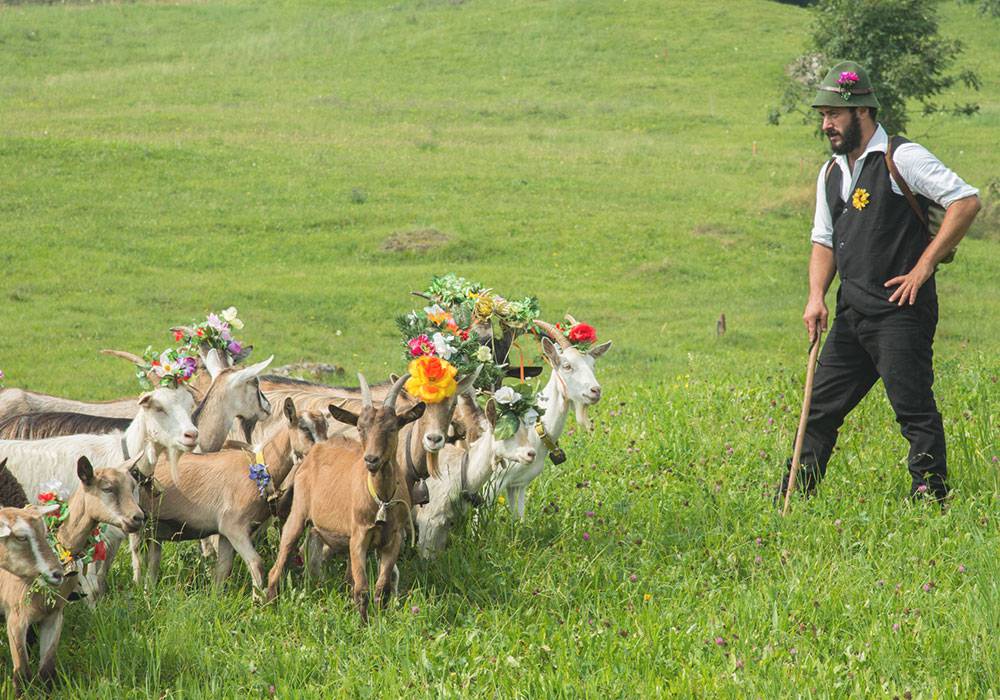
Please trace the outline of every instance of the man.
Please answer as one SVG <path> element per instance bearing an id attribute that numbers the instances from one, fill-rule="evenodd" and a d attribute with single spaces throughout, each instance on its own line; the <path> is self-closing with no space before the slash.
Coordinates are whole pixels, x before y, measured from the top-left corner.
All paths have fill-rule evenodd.
<path id="1" fill-rule="evenodd" d="M 910 442 L 908 464 L 912 482 L 911 496 L 928 492 L 940 500 L 947 495 L 946 445 L 942 421 L 933 396 L 932 345 L 938 314 L 934 274 L 938 263 L 960 242 L 979 210 L 978 190 L 965 183 L 924 148 L 899 136 L 890 138 L 876 120 L 879 103 L 864 68 L 851 61 L 833 67 L 821 84 L 812 105 L 822 117 L 822 129 L 835 156 L 819 172 L 809 271 L 809 297 L 802 317 L 811 340 L 827 328 L 828 312 L 824 297 L 836 273 L 840 278 L 834 323 L 821 353 L 803 445 L 799 483 L 810 494 L 824 474 L 844 418 L 881 378 L 904 437 Z M 938 233 L 930 242 L 926 228 L 890 171 L 885 155 L 891 144 L 891 156 L 900 177 L 912 192 L 925 216 L 930 199 L 947 209 Z M 779 493 L 784 496 L 788 479 L 787 472 Z"/>

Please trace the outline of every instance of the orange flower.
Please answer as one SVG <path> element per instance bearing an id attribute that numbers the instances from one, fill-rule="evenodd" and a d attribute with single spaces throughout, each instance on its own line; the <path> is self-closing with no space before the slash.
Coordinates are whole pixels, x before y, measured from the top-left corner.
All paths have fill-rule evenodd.
<path id="1" fill-rule="evenodd" d="M 406 391 L 415 397 L 427 403 L 438 403 L 452 396 L 458 387 L 455 378 L 458 369 L 447 361 L 435 356 L 422 356 L 411 361 L 408 366 L 410 377 L 405 384 Z"/>

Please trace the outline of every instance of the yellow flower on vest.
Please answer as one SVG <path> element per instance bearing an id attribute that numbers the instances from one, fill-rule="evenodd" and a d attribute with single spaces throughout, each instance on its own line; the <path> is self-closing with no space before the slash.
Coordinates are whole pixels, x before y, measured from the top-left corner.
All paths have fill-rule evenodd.
<path id="1" fill-rule="evenodd" d="M 862 188 L 857 188 L 853 194 L 852 203 L 855 209 L 860 210 L 864 209 L 868 204 L 870 199 L 870 195 L 868 191 Z"/>

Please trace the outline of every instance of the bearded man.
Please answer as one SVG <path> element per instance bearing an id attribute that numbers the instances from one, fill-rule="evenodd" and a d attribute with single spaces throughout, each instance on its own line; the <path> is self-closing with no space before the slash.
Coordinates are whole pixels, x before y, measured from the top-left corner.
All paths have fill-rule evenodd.
<path id="1" fill-rule="evenodd" d="M 822 116 L 822 128 L 835 155 L 819 171 L 809 270 L 809 297 L 802 317 L 811 341 L 827 328 L 828 311 L 824 297 L 836 273 L 840 279 L 834 323 L 819 358 L 801 458 L 801 485 L 808 495 L 824 475 L 843 420 L 880 378 L 904 436 L 910 444 L 908 460 L 912 497 L 926 493 L 942 500 L 948 493 L 945 435 L 933 393 L 932 343 L 939 314 L 934 275 L 938 264 L 957 246 L 980 209 L 978 193 L 923 147 L 898 136 L 890 138 L 876 119 L 879 103 L 865 70 L 855 62 L 843 62 L 833 68 L 821 83 L 811 106 Z M 938 232 L 931 241 L 925 224 L 929 203 L 936 202 L 946 210 Z M 787 472 L 778 493 L 783 497 L 788 483 Z M 892 162 L 898 173 L 890 173 Z"/>

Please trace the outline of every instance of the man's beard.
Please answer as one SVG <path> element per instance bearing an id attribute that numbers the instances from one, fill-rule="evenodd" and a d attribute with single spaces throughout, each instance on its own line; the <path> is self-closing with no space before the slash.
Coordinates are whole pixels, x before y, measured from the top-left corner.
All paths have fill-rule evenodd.
<path id="1" fill-rule="evenodd" d="M 838 134 L 841 136 L 841 142 L 839 146 L 835 146 L 831 141 L 831 149 L 835 155 L 847 155 L 861 146 L 861 130 L 860 121 L 856 110 L 852 110 L 850 123 L 843 132 Z M 831 132 L 827 132 L 828 138 Z"/>

